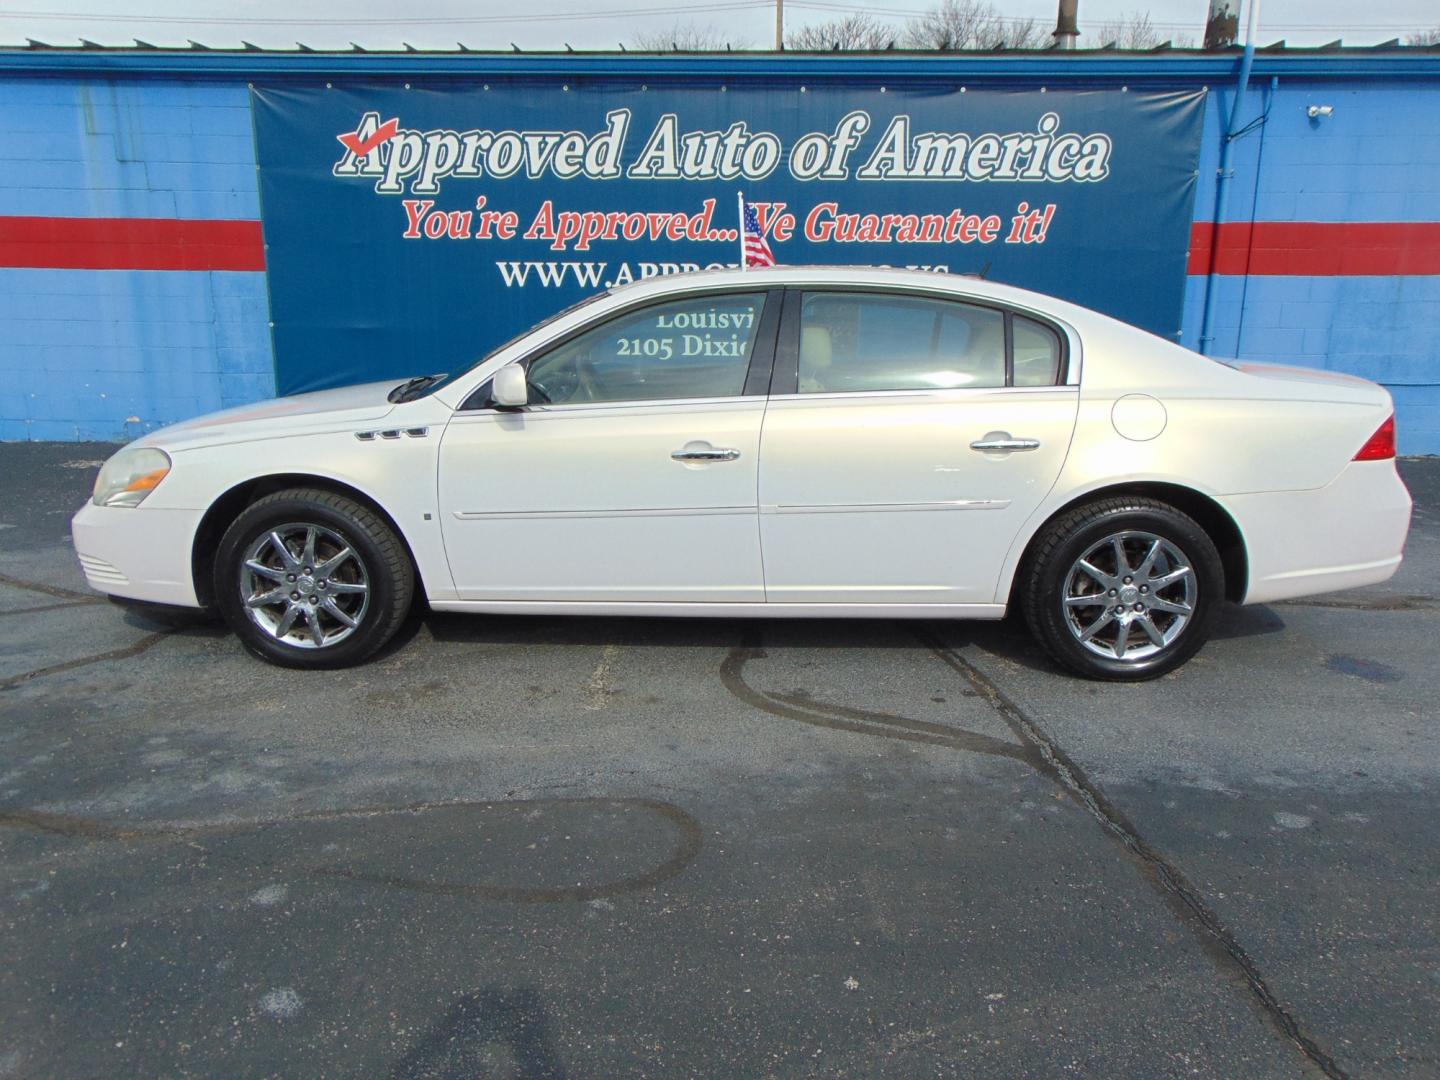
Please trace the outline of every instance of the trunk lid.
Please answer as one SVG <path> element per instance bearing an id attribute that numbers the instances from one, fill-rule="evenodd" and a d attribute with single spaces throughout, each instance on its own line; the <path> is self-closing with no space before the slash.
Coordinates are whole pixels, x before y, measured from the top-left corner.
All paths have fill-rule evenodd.
<path id="1" fill-rule="evenodd" d="M 1390 406 L 1390 394 L 1381 386 L 1364 378 L 1340 372 L 1264 362 L 1236 361 L 1221 361 L 1241 373 L 1259 378 L 1283 383 L 1286 396 L 1293 396 L 1297 400 L 1317 400 Z"/>

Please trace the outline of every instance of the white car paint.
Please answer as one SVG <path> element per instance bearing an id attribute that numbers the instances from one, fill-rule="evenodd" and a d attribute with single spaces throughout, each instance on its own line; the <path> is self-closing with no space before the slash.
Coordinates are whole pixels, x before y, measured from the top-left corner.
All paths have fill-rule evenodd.
<path id="1" fill-rule="evenodd" d="M 1243 601 L 1253 603 L 1383 581 L 1399 566 L 1411 505 L 1392 461 L 1351 461 L 1393 409 L 1387 392 L 1365 380 L 1302 369 L 1217 363 L 1102 315 L 1048 297 L 971 278 L 859 268 L 781 268 L 655 279 L 629 286 L 544 324 L 429 396 L 394 406 L 385 399 L 393 381 L 307 394 L 213 414 L 149 434 L 130 445 L 162 448 L 172 459 L 172 470 L 137 508 L 85 505 L 73 519 L 74 542 L 92 587 L 114 595 L 189 607 L 201 604 L 208 586 L 193 579 L 196 536 L 206 514 L 228 491 L 279 475 L 354 489 L 386 512 L 408 544 L 431 606 L 451 610 L 703 615 L 1002 616 L 1026 545 L 1046 520 L 1088 494 L 1136 483 L 1175 485 L 1214 500 L 1239 527 L 1250 569 Z M 458 410 L 496 370 L 595 320 L 639 302 L 740 285 L 758 288 L 863 286 L 978 301 L 1044 316 L 1068 337 L 1069 369 L 1058 387 L 758 396 L 685 402 L 532 406 L 521 413 Z M 1034 453 L 973 451 L 969 443 L 999 434 L 1039 441 Z M 692 443 L 738 450 L 733 461 L 686 463 L 669 456 Z"/>
<path id="2" fill-rule="evenodd" d="M 440 449 L 438 501 L 458 600 L 568 601 L 764 602 L 765 586 L 756 521 L 755 480 L 765 399 L 737 397 L 702 402 L 559 406 L 520 413 L 459 413 L 446 429 Z M 684 465 L 670 459 L 672 452 L 692 444 L 738 450 L 736 462 Z"/>

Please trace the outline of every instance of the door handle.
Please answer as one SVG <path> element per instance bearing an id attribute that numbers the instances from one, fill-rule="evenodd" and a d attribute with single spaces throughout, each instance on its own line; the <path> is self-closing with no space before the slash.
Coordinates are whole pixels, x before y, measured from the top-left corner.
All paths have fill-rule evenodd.
<path id="1" fill-rule="evenodd" d="M 672 452 L 671 457 L 674 461 L 687 462 L 733 461 L 741 457 L 741 453 L 738 449 L 730 448 L 687 448 Z"/>
<path id="2" fill-rule="evenodd" d="M 1041 444 L 1039 440 L 1030 438 L 1014 438 L 1007 432 L 991 432 L 981 439 L 973 441 L 969 444 L 972 450 L 984 452 L 1005 452 L 1028 451 L 1038 449 Z"/>

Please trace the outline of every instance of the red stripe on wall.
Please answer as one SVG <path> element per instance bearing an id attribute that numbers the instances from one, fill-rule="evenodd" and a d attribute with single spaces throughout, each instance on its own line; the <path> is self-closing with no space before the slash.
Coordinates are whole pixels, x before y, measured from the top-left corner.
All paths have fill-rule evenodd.
<path id="1" fill-rule="evenodd" d="M 253 220 L 201 220 L 0 216 L 0 267 L 168 270 L 265 270 L 265 257 L 261 223 Z M 1214 272 L 1222 274 L 1325 276 L 1440 275 L 1440 222 L 1400 223 L 1233 222 L 1220 225 Z M 1211 271 L 1212 223 L 1193 223 L 1188 273 L 1202 276 Z"/>
<path id="2" fill-rule="evenodd" d="M 260 221 L 251 220 L 187 220 L 140 218 L 93 218 L 0 216 L 0 267 L 155 270 L 265 270 L 265 254 Z"/>
<path id="3" fill-rule="evenodd" d="M 1265 222 L 1229 222 L 1219 226 L 1219 243 L 1214 258 L 1213 272 L 1230 275 L 1365 276 L 1440 275 L 1440 222 L 1402 223 Z M 1213 224 L 1193 223 L 1188 271 L 1192 275 L 1205 275 L 1211 271 Z"/>

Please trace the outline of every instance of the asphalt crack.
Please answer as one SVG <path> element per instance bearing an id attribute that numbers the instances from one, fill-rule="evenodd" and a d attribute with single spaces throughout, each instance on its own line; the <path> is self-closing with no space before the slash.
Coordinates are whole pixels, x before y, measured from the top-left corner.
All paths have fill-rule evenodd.
<path id="1" fill-rule="evenodd" d="M 613 677 L 613 666 L 621 651 L 619 644 L 610 643 L 603 647 L 601 657 L 593 671 L 587 685 L 585 695 L 585 708 L 588 712 L 604 709 L 616 692 Z"/>
<path id="2" fill-rule="evenodd" d="M 1298 1049 L 1307 1061 L 1331 1080 L 1347 1080 L 1347 1074 L 1274 994 L 1257 965 L 1184 873 L 1145 840 L 1139 831 L 1050 736 L 982 672 L 952 648 L 925 632 L 916 634 L 932 653 L 962 676 L 1046 764 L 1044 771 L 1063 786 L 1137 862 L 1147 880 L 1162 893 L 1169 905 L 1195 933 L 1221 971 L 1243 984 L 1269 1023 Z"/>
<path id="3" fill-rule="evenodd" d="M 1273 606 L 1301 607 L 1374 612 L 1432 610 L 1437 606 L 1436 598 L 1424 595 L 1400 595 L 1375 598 L 1302 598 L 1274 601 Z"/>
<path id="4" fill-rule="evenodd" d="M 576 903 L 611 898 L 651 889 L 681 874 L 699 856 L 703 845 L 702 827 L 694 816 L 672 802 L 642 797 L 603 796 L 492 801 L 440 800 L 401 805 L 304 812 L 270 818 L 199 824 L 117 825 L 100 819 L 24 808 L 0 809 L 0 828 L 20 829 L 94 842 L 183 842 L 207 855 L 225 859 L 225 855 L 200 845 L 204 840 L 256 833 L 277 827 L 327 823 L 346 820 L 423 815 L 435 811 L 458 810 L 481 815 L 491 811 L 522 808 L 597 807 L 623 808 L 653 814 L 668 824 L 675 833 L 672 849 L 666 858 L 642 872 L 607 880 L 526 886 L 443 880 L 329 864 L 299 866 L 294 868 L 312 876 L 401 889 L 412 892 L 498 902 L 526 904 Z M 284 867 L 283 860 L 271 864 Z"/>
<path id="5" fill-rule="evenodd" d="M 40 583 L 30 582 L 0 574 L 0 585 L 7 586 L 75 602 L 100 603 L 106 599 L 93 593 L 85 593 Z"/>
<path id="6" fill-rule="evenodd" d="M 1033 767 L 1039 767 L 1038 759 L 1027 746 L 946 725 L 881 712 L 838 706 L 799 694 L 776 694 L 758 690 L 744 681 L 744 668 L 751 660 L 764 658 L 766 654 L 755 639 L 748 633 L 742 644 L 731 649 L 720 667 L 721 682 L 732 696 L 761 711 L 812 726 L 904 741 L 921 743 L 1016 760 Z"/>
<path id="7" fill-rule="evenodd" d="M 1181 923 L 1191 931 L 1213 963 L 1229 981 L 1244 987 L 1266 1023 L 1296 1048 L 1310 1066 L 1331 1080 L 1348 1080 L 1347 1074 L 1274 994 L 1257 965 L 1182 871 L 1146 841 L 1137 829 L 1043 728 L 970 662 L 930 632 L 906 626 L 932 654 L 962 677 L 1016 736 L 1018 744 L 945 725 L 890 714 L 835 705 L 798 694 L 779 694 L 758 690 L 743 679 L 747 662 L 767 656 L 757 633 L 747 629 L 740 644 L 730 650 L 720 668 L 721 682 L 734 697 L 767 713 L 819 727 L 1006 757 L 1027 764 L 1056 784 L 1089 813 L 1122 848 Z"/>
<path id="8" fill-rule="evenodd" d="M 23 608 L 0 610 L 0 618 L 40 613 L 84 606 L 91 602 L 82 600 L 68 600 L 55 603 Z"/>
<path id="9" fill-rule="evenodd" d="M 148 650 L 176 632 L 170 629 L 149 634 L 131 645 L 88 656 L 49 665 L 0 680 L 0 691 L 10 690 L 37 679 L 97 663 L 134 657 Z"/>

